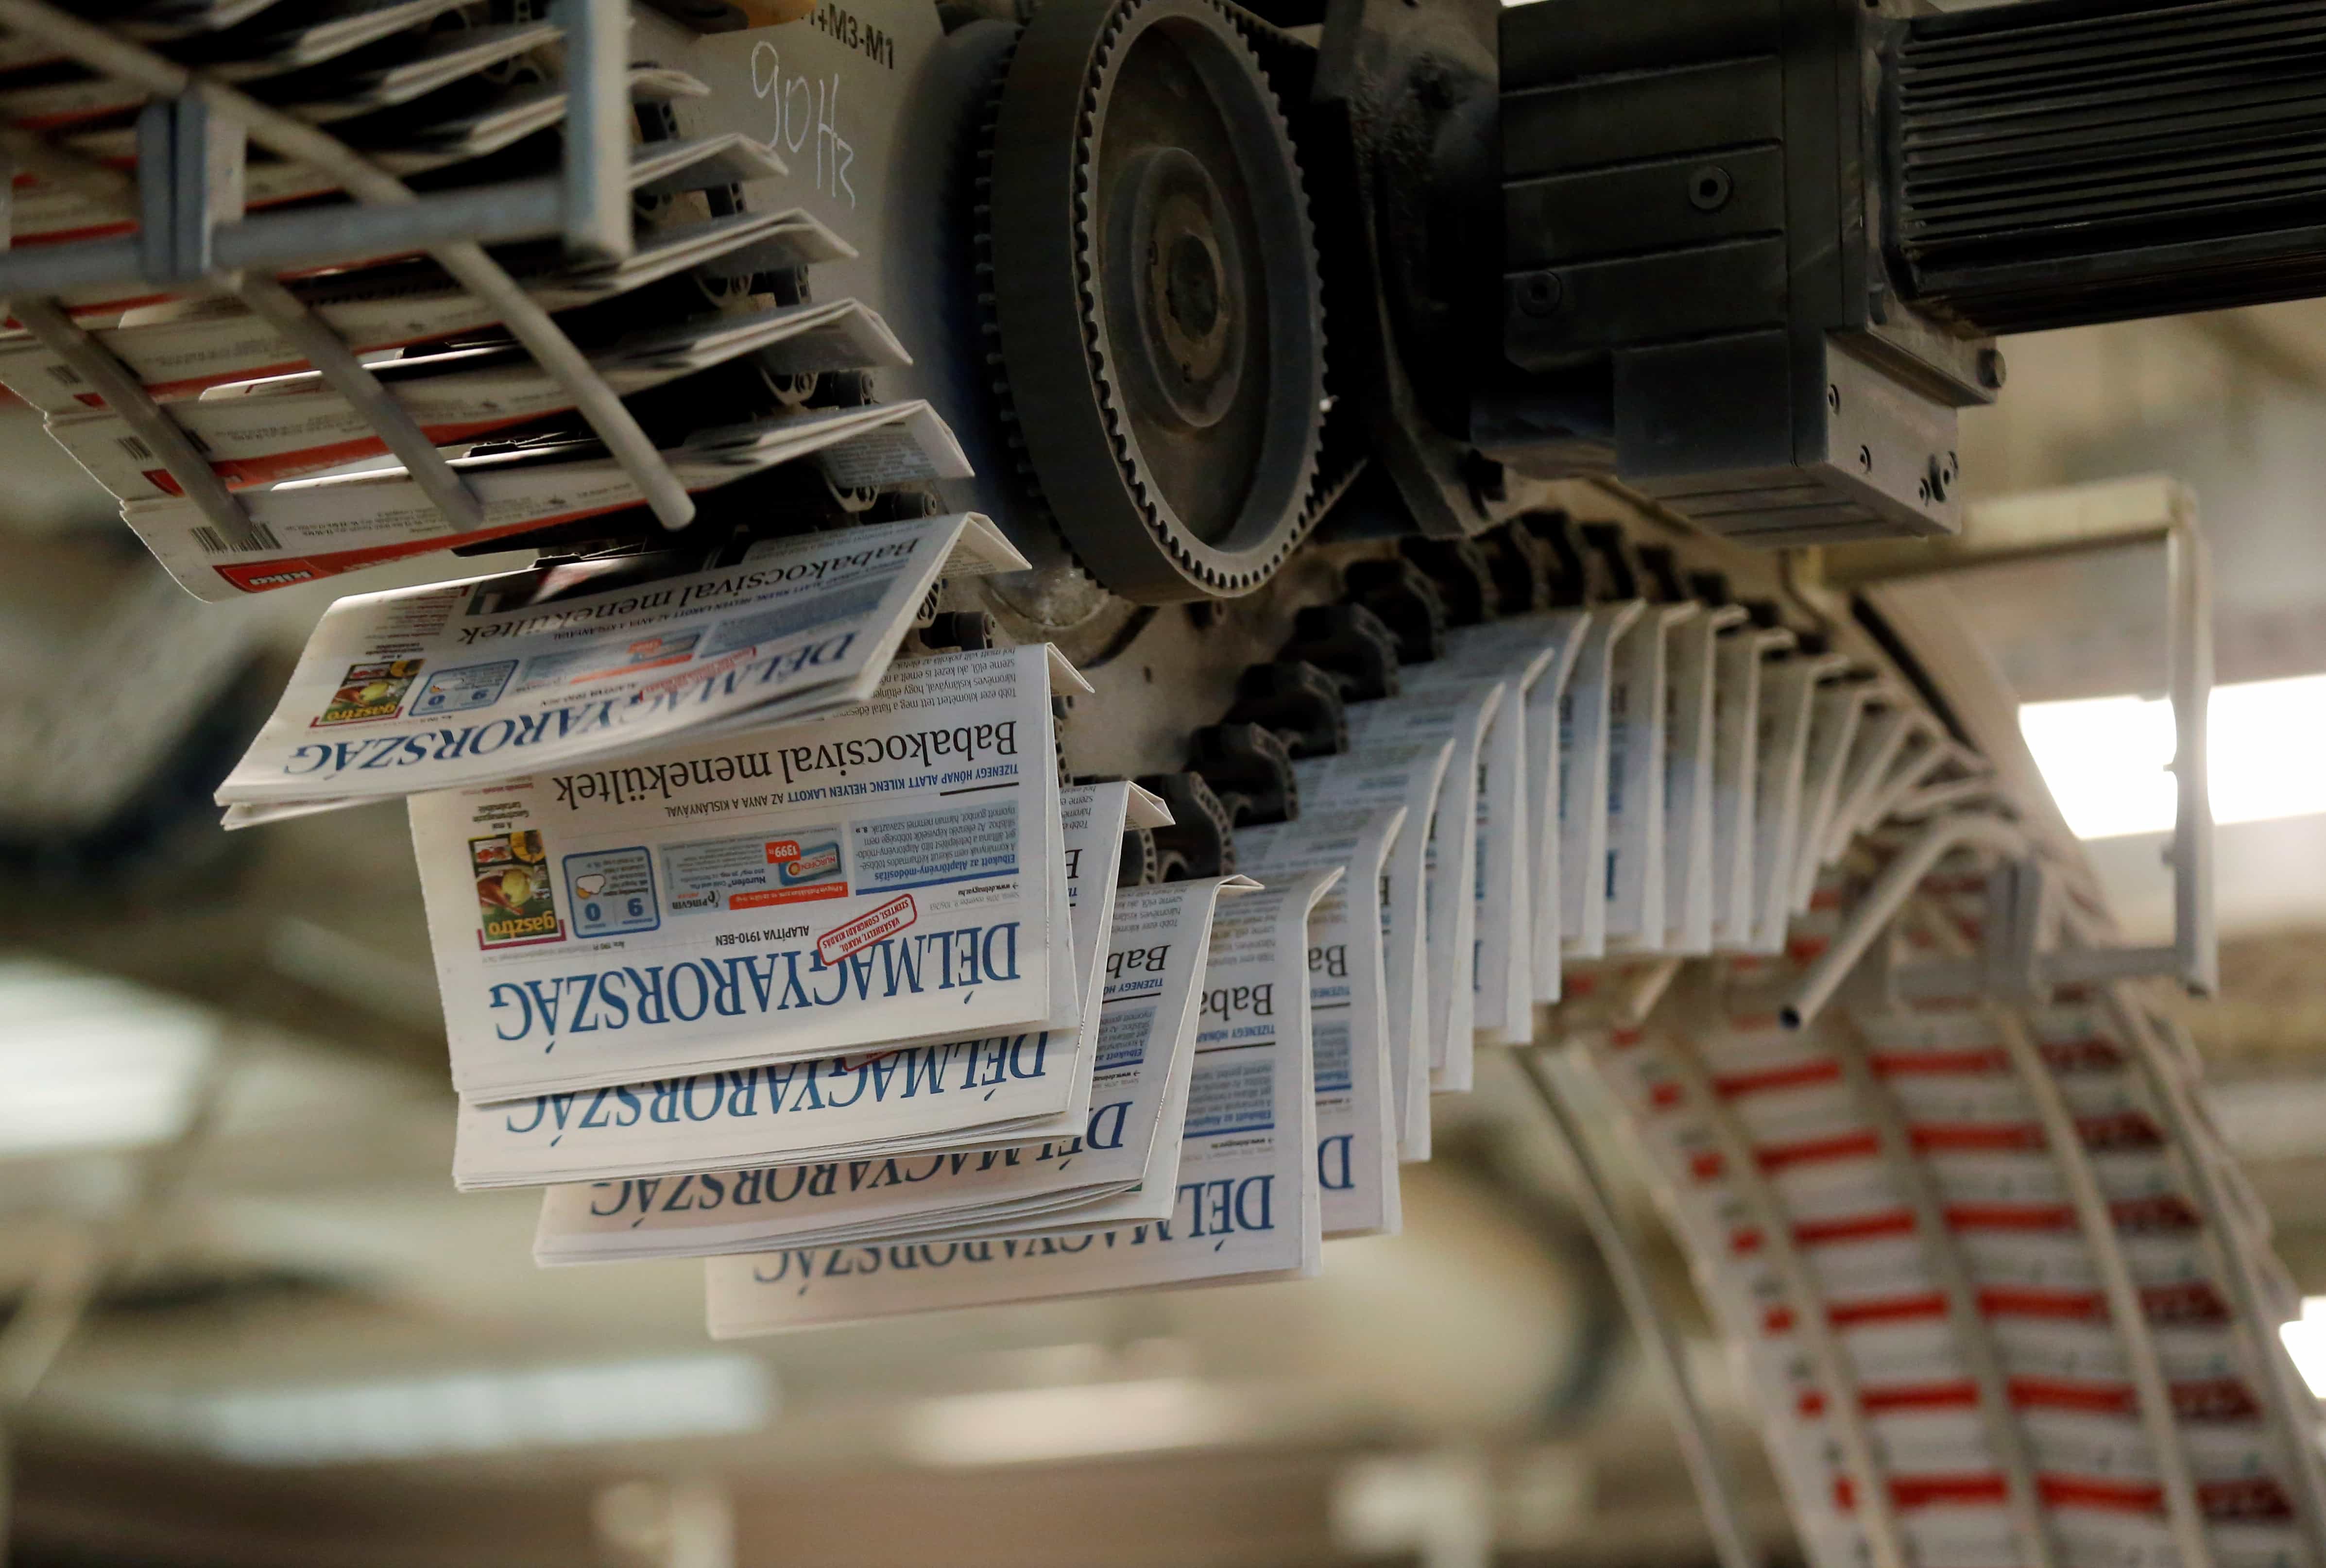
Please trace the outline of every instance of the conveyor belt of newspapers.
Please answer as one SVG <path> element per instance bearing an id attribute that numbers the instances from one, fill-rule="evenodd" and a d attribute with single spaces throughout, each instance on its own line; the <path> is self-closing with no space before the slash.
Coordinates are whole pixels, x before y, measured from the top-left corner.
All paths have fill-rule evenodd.
<path id="1" fill-rule="evenodd" d="M 459 1098 L 456 1184 L 544 1188 L 535 1257 L 547 1265 L 703 1256 L 712 1332 L 731 1337 L 987 1303 L 1317 1276 L 1329 1239 L 1396 1232 L 1400 1165 L 1429 1157 L 1432 1097 L 1470 1091 L 1477 1050 L 1514 1049 L 1569 1135 L 1585 1073 L 1611 1097 L 1756 1403 L 1769 1451 L 1818 1568 L 2326 1568 L 2315 1418 L 2272 1328 L 2293 1312 L 2257 1205 L 2200 1112 L 2191 1050 L 2117 979 L 2053 983 L 2030 953 L 2096 937 L 1971 754 L 1911 689 L 1670 575 L 1418 640 L 1351 605 L 1304 627 L 1176 775 L 1063 780 L 1060 700 L 1090 688 L 1056 651 L 943 630 L 939 588 L 1027 563 L 984 517 L 925 515 L 923 482 L 967 471 L 934 412 L 871 399 L 867 376 L 907 350 L 857 302 L 808 302 L 808 270 L 846 246 L 810 217 L 736 199 L 778 154 L 744 137 L 680 138 L 664 105 L 701 88 L 668 70 L 629 71 L 631 236 L 594 263 L 548 242 L 380 244 L 303 270 L 234 272 L 191 246 L 238 213 L 319 214 L 542 177 L 572 162 L 558 25 L 454 0 L 133 0 L 76 18 L 37 0 L 0 1 L 0 115 L 15 171 L 14 247 L 142 246 L 138 284 L 15 294 L 0 368 L 182 585 L 219 599 L 455 549 L 619 538 L 641 509 L 749 491 L 750 513 L 854 523 L 674 553 L 572 553 L 533 569 L 342 598 L 322 617 L 273 717 L 218 793 L 230 827 L 407 796 Z M 1580 1195 L 1663 1375 L 1726 1568 L 1751 1560 L 1717 1443 L 1585 1138 L 1568 1137 Z M 1527 519 L 1504 548 L 1575 547 L 1560 519 Z M 173 167 L 197 218 L 150 199 Z M 193 100 L 237 131 L 211 141 Z"/>

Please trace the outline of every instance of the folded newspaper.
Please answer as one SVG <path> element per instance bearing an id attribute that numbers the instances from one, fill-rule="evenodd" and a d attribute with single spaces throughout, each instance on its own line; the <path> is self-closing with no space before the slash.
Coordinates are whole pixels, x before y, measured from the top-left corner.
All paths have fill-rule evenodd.
<path id="1" fill-rule="evenodd" d="M 1404 806 L 1406 818 L 1381 876 L 1382 939 L 1394 1124 L 1400 1158 L 1411 1161 L 1428 1160 L 1430 1151 L 1428 1105 L 1430 985 L 1428 959 L 1427 834 L 1412 825 L 1432 820 L 1455 747 L 1450 736 L 1368 746 L 1363 751 L 1296 763 L 1295 772 L 1307 813 L 1325 816 L 1343 809 Z"/>
<path id="2" fill-rule="evenodd" d="M 628 395 L 749 354 L 772 373 L 791 375 L 907 364 L 910 358 L 879 316 L 851 299 L 716 317 L 628 337 L 591 356 L 592 366 L 615 392 Z M 234 489 L 296 478 L 382 454 L 387 449 L 368 419 L 312 371 L 217 386 L 169 410 L 222 480 Z M 371 367 L 374 375 L 439 448 L 474 444 L 505 430 L 572 410 L 572 394 L 518 348 L 477 348 L 386 361 Z M 47 431 L 113 495 L 126 501 L 166 499 L 181 494 L 179 485 L 123 418 L 107 409 L 51 415 Z"/>
<path id="3" fill-rule="evenodd" d="M 711 1333 L 728 1338 L 915 1312 L 1138 1289 L 1314 1276 L 1321 1266 L 1321 1226 L 1306 960 L 1307 914 L 1340 873 L 1314 870 L 1224 905 L 1214 917 L 1194 1069 L 1168 1218 L 1089 1230 L 1060 1226 L 1056 1234 L 874 1242 L 710 1258 L 706 1263 Z"/>
<path id="4" fill-rule="evenodd" d="M 649 1203 L 646 1183 L 614 1182 L 553 1188 L 545 1195 L 535 1256 L 544 1264 L 654 1256 L 718 1255 L 960 1235 L 989 1236 L 1037 1228 L 1168 1217 L 1193 1062 L 1205 950 L 1216 898 L 1251 887 L 1248 878 L 1230 877 L 1121 890 L 1109 952 L 1094 970 L 1116 995 L 1101 1002 L 1084 1025 L 1097 1055 L 1083 1066 L 1091 1085 L 1082 1125 L 1065 1136 L 995 1146 L 972 1143 L 906 1156 L 862 1157 L 715 1174 L 729 1201 L 705 1202 L 700 1185 L 694 1204 Z"/>
<path id="5" fill-rule="evenodd" d="M 94 333 L 98 343 L 123 362 L 159 400 L 188 399 L 214 385 L 309 368 L 305 358 L 265 320 L 231 299 L 175 299 L 122 313 L 118 325 Z M 745 268 L 802 265 L 853 256 L 853 249 L 805 211 L 737 214 L 654 232 L 620 263 L 582 270 L 545 270 L 517 277 L 536 303 L 554 312 L 599 302 L 710 262 Z M 298 286 L 299 298 L 356 351 L 368 354 L 478 332 L 500 324 L 492 306 L 451 284 L 430 264 L 409 263 L 323 277 Z M 44 413 L 66 413 L 103 404 L 79 374 L 34 340 L 0 341 L 0 383 Z"/>
<path id="6" fill-rule="evenodd" d="M 216 524 L 191 500 L 173 498 L 126 503 L 123 517 L 175 580 L 200 598 L 220 600 L 312 581 L 389 561 L 481 543 L 641 506 L 645 497 L 634 476 L 591 442 L 573 441 L 559 447 L 458 459 L 451 465 L 483 506 L 480 526 L 460 532 L 402 468 L 294 480 L 243 494 L 246 526 L 237 534 Z M 663 455 L 682 485 L 698 494 L 802 457 L 823 455 L 850 484 L 875 485 L 967 476 L 972 470 L 951 432 L 923 400 L 766 416 L 746 424 L 699 431 Z"/>
<path id="7" fill-rule="evenodd" d="M 1316 869 L 1340 869 L 1343 877 L 1319 899 L 1309 914 L 1307 964 L 1318 1138 L 1317 1172 L 1326 1237 L 1396 1233 L 1401 1227 L 1395 1106 L 1383 970 L 1384 886 L 1391 850 L 1408 818 L 1407 807 L 1401 804 L 1325 809 L 1309 806 L 1295 822 L 1242 830 L 1237 836 L 1239 865 L 1265 881 Z"/>
<path id="8" fill-rule="evenodd" d="M 1152 797 L 1121 784 L 1063 791 L 1061 801 L 1075 980 L 1084 1012 L 1075 1030 L 894 1047 L 807 1061 L 770 1060 L 690 1077 L 649 1079 L 612 1089 L 461 1107 L 454 1162 L 455 1184 L 465 1189 L 645 1177 L 805 1161 L 826 1161 L 1080 1134 L 1087 1117 L 1101 946 L 1111 932 L 1112 893 L 1127 812 L 1147 824 L 1167 818 Z M 651 1220 L 640 1239 L 655 1242 Z"/>
<path id="9" fill-rule="evenodd" d="M 466 1099 L 484 1101 L 908 1044 L 1072 1028 L 1077 1021 L 1051 704 L 1053 650 L 1036 645 L 898 660 L 867 703 L 816 721 L 668 746 L 653 753 L 415 798 L 410 812 L 443 1002 L 454 1084 Z"/>
<path id="10" fill-rule="evenodd" d="M 1354 705 L 1350 711 L 1352 757 L 1361 762 L 1377 748 L 1450 738 L 1454 745 L 1434 812 L 1417 818 L 1424 823 L 1428 1083 L 1450 1093 L 1468 1087 L 1474 1032 L 1478 803 L 1482 754 L 1510 684 L 1502 677 L 1456 671 L 1394 698 Z"/>
<path id="11" fill-rule="evenodd" d="M 619 557 L 340 599 L 318 623 L 274 711 L 217 793 L 232 826 L 380 798 L 489 782 L 531 770 L 561 769 L 703 728 L 792 721 L 869 700 L 918 608 L 938 576 L 1022 569 L 1026 563 L 984 517 L 968 514 L 826 532 L 768 543 L 738 566 L 640 581 L 635 559 Z M 651 766 L 583 775 L 575 805 L 636 796 L 635 778 L 666 779 Z"/>

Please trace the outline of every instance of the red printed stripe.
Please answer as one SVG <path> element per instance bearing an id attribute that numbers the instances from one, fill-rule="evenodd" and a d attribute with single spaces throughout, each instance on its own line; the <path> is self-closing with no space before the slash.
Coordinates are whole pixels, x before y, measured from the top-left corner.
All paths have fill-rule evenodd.
<path id="1" fill-rule="evenodd" d="M 1943 1316 L 1947 1309 L 1943 1293 L 1932 1292 L 1912 1295 L 1868 1298 L 1862 1300 L 1828 1304 L 1828 1319 L 1835 1327 L 1846 1327 L 1856 1324 L 1901 1321 Z"/>
<path id="2" fill-rule="evenodd" d="M 2163 1490 L 2156 1483 L 2046 1474 L 2038 1478 L 2038 1491 L 2046 1505 L 2057 1507 L 2080 1507 L 2138 1512 L 2154 1512 L 2163 1508 Z"/>
<path id="3" fill-rule="evenodd" d="M 1878 1153 L 1877 1135 L 1869 1129 L 1786 1145 L 1763 1146 L 1755 1150 L 1763 1170 L 1773 1171 L 1791 1165 L 1843 1158 L 1865 1156 Z"/>
<path id="4" fill-rule="evenodd" d="M 1814 1059 L 1756 1071 L 1718 1075 L 1712 1080 L 1716 1090 L 1725 1098 L 1735 1098 L 1752 1093 L 1838 1081 L 1841 1075 L 1838 1062 Z"/>
<path id="5" fill-rule="evenodd" d="M 1892 1411 L 1975 1407 L 1978 1400 L 1975 1384 L 1967 1380 L 1958 1382 L 1867 1387 L 1861 1390 L 1861 1405 L 1870 1414 Z"/>
<path id="6" fill-rule="evenodd" d="M 1898 1210 L 1800 1223 L 1793 1230 L 1797 1244 L 1810 1246 L 1913 1234 L 1916 1220 L 1911 1211 Z"/>
<path id="7" fill-rule="evenodd" d="M 1998 1046 L 1931 1052 L 1875 1053 L 1871 1061 L 1876 1072 L 1884 1076 L 1940 1075 L 1964 1075 L 2006 1070 L 2010 1064 L 2007 1053 Z"/>

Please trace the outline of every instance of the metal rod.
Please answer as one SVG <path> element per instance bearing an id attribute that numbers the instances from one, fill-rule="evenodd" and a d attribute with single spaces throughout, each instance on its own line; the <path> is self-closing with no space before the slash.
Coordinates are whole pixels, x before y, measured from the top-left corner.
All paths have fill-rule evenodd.
<path id="1" fill-rule="evenodd" d="M 628 84 L 628 0 L 559 0 L 556 13 L 565 32 L 564 65 L 569 107 L 563 172 L 563 231 L 567 251 L 575 260 L 609 263 L 626 259 L 632 252 L 631 205 L 628 185 L 629 97 Z"/>
<path id="2" fill-rule="evenodd" d="M 11 302 L 11 312 L 35 339 L 78 374 L 145 443 L 183 493 L 215 527 L 247 550 L 257 547 L 250 518 L 180 427 L 164 414 L 137 378 L 93 338 L 70 322 L 53 301 L 21 299 Z"/>
<path id="3" fill-rule="evenodd" d="M 247 274 L 234 290 L 238 298 L 293 345 L 332 387 L 371 425 L 424 495 L 461 533 L 483 526 L 484 506 L 405 408 L 331 329 L 274 277 Z"/>
<path id="4" fill-rule="evenodd" d="M 1903 1109 L 1889 1085 L 1873 1070 L 1858 1032 L 1828 1017 L 1825 1044 L 1833 1054 L 1856 1108 L 1874 1127 L 1882 1161 L 1898 1181 L 1914 1217 L 1917 1235 L 1945 1298 L 1948 1318 L 1977 1388 L 1981 1423 L 2005 1481 L 2005 1507 L 2020 1548 L 2020 1562 L 2031 1568 L 2052 1568 L 2065 1559 L 2042 1503 L 2032 1447 L 2015 1409 L 1999 1350 L 1981 1304 L 1965 1252 L 1949 1220 L 1944 1202 L 1929 1165 L 1915 1151 Z"/>
<path id="5" fill-rule="evenodd" d="M 1839 1345 L 1825 1302 L 1796 1242 L 1785 1211 L 1761 1166 L 1748 1134 L 1733 1108 L 1719 1095 L 1692 1044 L 1676 1034 L 1658 1035 L 1689 1101 L 1701 1109 L 1719 1146 L 1725 1172 L 1761 1234 L 1766 1252 L 1791 1304 L 1793 1319 L 1816 1374 L 1828 1394 L 1826 1404 L 1846 1465 L 1854 1476 L 1856 1516 L 1862 1522 L 1875 1568 L 1909 1568 L 1909 1556 L 1891 1487 L 1879 1461 L 1854 1367 Z"/>
<path id="6" fill-rule="evenodd" d="M 2179 981 L 2192 994 L 2210 997 L 2219 989 L 2219 959 L 2214 893 L 2213 837 L 2207 742 L 2210 700 L 2214 678 L 2210 555 L 2186 490 L 2175 486 L 2176 503 L 2167 541 L 2170 686 L 2175 728 L 2176 811 L 2171 853 L 2174 877 L 2175 944 L 2180 952 Z"/>
<path id="7" fill-rule="evenodd" d="M 252 216 L 213 230 L 213 258 L 218 268 L 279 271 L 363 255 L 419 250 L 460 237 L 485 244 L 546 237 L 559 233 L 563 197 L 555 179 L 542 177 L 435 194 L 399 206 L 347 205 Z M 149 282 L 138 237 L 37 246 L 0 256 L 0 296 L 20 293 L 51 295 L 70 288 Z"/>
<path id="8" fill-rule="evenodd" d="M 1759 1568 L 1761 1561 L 1745 1527 L 1740 1493 L 1688 1367 L 1683 1339 L 1653 1285 L 1643 1257 L 1617 1212 L 1609 1185 L 1582 1133 L 1583 1119 L 1568 1103 L 1568 1090 L 1558 1081 L 1562 1064 L 1556 1047 L 1538 1046 L 1517 1052 L 1519 1063 L 1550 1117 L 1556 1155 L 1565 1163 L 1574 1197 L 1602 1257 L 1644 1355 L 1663 1392 L 1677 1443 L 1697 1494 L 1721 1568 Z"/>
<path id="9" fill-rule="evenodd" d="M 329 135 L 213 79 L 196 73 L 39 0 L 0 0 L 0 27 L 36 37 L 91 69 L 165 97 L 198 91 L 214 109 L 246 126 L 253 141 L 329 176 L 359 201 L 408 206 L 419 199 L 405 185 Z M 490 307 L 540 366 L 574 397 L 575 406 L 637 483 L 648 505 L 667 529 L 682 528 L 694 516 L 694 502 L 628 409 L 549 316 L 473 241 L 450 241 L 429 246 L 429 253 L 463 287 Z M 569 103 L 569 122 L 578 106 Z"/>
<path id="10" fill-rule="evenodd" d="M 2020 830 L 1998 817 L 1974 813 L 1942 818 L 1931 824 L 1915 841 L 1899 852 L 1856 905 L 1828 951 L 1816 960 L 1778 1016 L 1786 1028 L 1802 1028 L 1818 1015 L 1875 940 L 1886 929 L 1934 865 L 1955 849 L 1979 846 L 2015 856 L 2028 852 L 2027 840 Z"/>

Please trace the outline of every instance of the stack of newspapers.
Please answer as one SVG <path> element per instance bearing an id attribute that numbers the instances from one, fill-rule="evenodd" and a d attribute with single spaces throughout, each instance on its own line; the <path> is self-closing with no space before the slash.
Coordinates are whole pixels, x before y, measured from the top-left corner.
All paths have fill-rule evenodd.
<path id="1" fill-rule="evenodd" d="M 569 388 L 534 363 L 486 302 L 409 248 L 284 277 L 289 302 L 364 360 L 476 498 L 476 520 L 453 524 L 400 468 L 384 465 L 385 442 L 364 413 L 311 366 L 275 309 L 257 310 L 237 291 L 86 288 L 61 300 L 70 320 L 128 372 L 241 504 L 231 525 L 188 497 L 151 442 L 70 362 L 12 322 L 0 341 L 0 384 L 46 415 L 49 432 L 121 502 L 124 518 L 181 584 L 219 600 L 614 515 L 642 505 L 640 486 L 591 435 Z M 681 72 L 643 68 L 629 74 L 641 125 L 665 133 L 630 150 L 636 250 L 617 264 L 576 267 L 548 243 L 498 246 L 495 257 L 584 352 L 596 376 L 631 404 L 680 484 L 698 494 L 795 460 L 813 459 L 842 492 L 966 476 L 970 469 L 951 432 L 923 401 L 868 402 L 862 373 L 909 361 L 879 316 L 851 299 L 806 302 L 805 269 L 854 252 L 802 209 L 751 200 L 787 171 L 778 151 L 740 134 L 680 135 L 685 101 L 708 90 Z M 323 5 L 191 0 L 127 6 L 107 24 L 322 126 L 380 168 L 432 190 L 554 172 L 559 167 L 566 103 L 554 62 L 561 30 L 554 22 L 492 23 L 486 6 L 452 0 L 334 0 Z M 60 151 L 19 179 L 10 229 L 15 247 L 69 244 L 135 230 L 136 115 L 146 95 L 14 37 L 0 41 L 0 121 Z M 241 195 L 251 210 L 328 207 L 349 199 L 330 174 L 254 153 Z"/>
<path id="2" fill-rule="evenodd" d="M 737 1334 L 1018 1298 L 1314 1275 L 1326 1239 L 1400 1228 L 1399 1164 L 1429 1156 L 1431 1096 L 1469 1090 L 1477 1047 L 1529 1042 L 1573 962 L 1715 952 L 1777 956 L 1832 914 L 1818 868 L 1951 758 L 1909 703 L 1728 611 L 1631 599 L 1457 628 L 1440 659 L 1404 669 L 1392 694 L 1349 705 L 1346 745 L 1299 764 L 1289 820 L 1238 831 L 1233 874 L 1149 886 L 1125 837 L 1168 822 L 1160 800 L 1128 782 L 1062 785 L 1056 698 L 1091 689 L 1044 645 L 896 656 L 938 583 L 1025 565 L 985 518 L 959 515 L 765 540 L 702 571 L 624 555 L 340 599 L 319 624 L 273 717 L 219 793 L 233 827 L 407 796 L 461 1107 L 457 1184 L 545 1188 L 535 1250 L 544 1265 L 705 1256 L 713 1331 Z"/>

